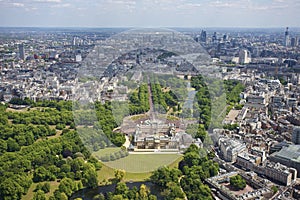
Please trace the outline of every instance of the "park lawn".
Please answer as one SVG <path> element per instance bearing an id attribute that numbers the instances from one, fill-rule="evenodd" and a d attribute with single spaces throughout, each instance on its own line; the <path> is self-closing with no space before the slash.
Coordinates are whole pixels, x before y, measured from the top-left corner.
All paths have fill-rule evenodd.
<path id="1" fill-rule="evenodd" d="M 154 166 L 151 171 L 136 173 L 128 171 L 126 171 L 124 179 L 125 182 L 135 182 L 144 181 L 148 179 L 151 175 L 153 171 L 159 167 L 160 166 Z M 107 181 L 114 178 L 114 170 L 117 168 L 113 168 L 107 165 L 107 162 L 103 163 L 102 164 L 102 168 L 97 172 L 98 174 L 98 179 L 99 183 L 104 184 L 104 180 Z M 162 154 L 168 156 L 170 157 L 168 158 L 175 158 L 169 163 L 164 165 L 170 166 L 168 167 L 172 168 L 178 168 L 178 166 L 179 162 L 184 158 L 180 155 L 174 154 Z M 147 157 L 140 160 L 149 159 L 154 156 L 157 156 L 157 155 L 150 154 L 132 154 L 128 156 L 125 158 L 129 158 L 127 157 L 132 156 L 134 157 L 138 155 L 139 156 L 134 159 L 140 158 L 144 156 L 146 156 Z M 125 161 L 130 162 L 131 158 L 126 160 Z M 156 161 L 157 160 L 159 159 L 156 157 Z M 124 158 L 123 157 L 123 161 L 124 163 Z M 115 162 L 117 161 L 113 161 L 111 162 Z M 162 155 L 158 155 L 159 156 L 161 156 Z"/>
<path id="2" fill-rule="evenodd" d="M 107 148 L 101 149 L 97 151 L 92 153 L 93 156 L 101 157 L 103 156 L 112 154 L 121 150 L 121 148 L 119 147 L 109 147 Z"/>
<path id="3" fill-rule="evenodd" d="M 114 173 L 115 169 L 109 167 L 102 163 L 102 167 L 98 172 L 97 170 L 98 177 L 98 181 L 100 184 L 101 185 L 105 185 L 105 183 L 108 183 L 114 179 Z M 126 172 L 125 174 L 124 181 L 129 182 L 133 182 L 144 181 L 150 177 L 151 176 L 151 172 L 141 173 L 134 173 Z"/>
<path id="4" fill-rule="evenodd" d="M 140 173 L 151 172 L 162 166 L 167 166 L 171 164 L 178 159 L 178 158 L 182 156 L 178 154 L 129 154 L 128 156 L 114 161 L 105 162 L 104 164 L 114 169 L 122 169 L 126 171 L 126 172 L 135 173 Z"/>
<path id="5" fill-rule="evenodd" d="M 183 160 L 183 156 L 182 155 L 179 157 L 170 164 L 168 166 L 171 168 L 178 168 L 179 166 L 179 162 Z"/>
<path id="6" fill-rule="evenodd" d="M 114 178 L 114 169 L 111 168 L 102 163 L 102 165 L 101 169 L 97 171 L 98 183 L 100 183 L 100 185 L 105 185 L 104 181 L 105 182 L 109 181 L 109 180 Z"/>
<path id="7" fill-rule="evenodd" d="M 34 196 L 35 193 L 34 190 L 36 187 L 38 183 L 32 183 L 30 187 L 27 193 L 27 194 L 22 197 L 22 200 L 32 200 Z M 54 181 L 49 181 L 50 185 L 50 192 L 45 194 L 45 195 L 47 199 L 51 196 L 52 196 L 55 190 L 58 189 L 59 183 L 60 182 Z M 40 182 L 43 184 L 46 182 Z"/>

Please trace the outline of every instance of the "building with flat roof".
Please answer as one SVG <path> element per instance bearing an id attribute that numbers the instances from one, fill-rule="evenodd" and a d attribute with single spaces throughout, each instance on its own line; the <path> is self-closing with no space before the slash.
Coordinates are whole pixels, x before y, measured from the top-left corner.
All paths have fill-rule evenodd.
<path id="1" fill-rule="evenodd" d="M 19 55 L 20 59 L 25 60 L 25 54 L 24 45 L 23 44 L 19 44 Z"/>
<path id="2" fill-rule="evenodd" d="M 292 142 L 295 144 L 300 144 L 300 127 L 299 126 L 295 126 L 293 129 L 292 138 Z"/>
<path id="3" fill-rule="evenodd" d="M 250 53 L 249 51 L 244 49 L 245 50 L 240 50 L 239 55 L 239 63 L 242 64 L 247 64 L 251 62 L 251 58 Z"/>
<path id="4" fill-rule="evenodd" d="M 254 166 L 256 166 L 260 164 L 261 162 L 261 157 L 247 153 L 248 152 L 245 152 L 238 154 L 236 161 L 236 164 L 243 168 L 247 170 L 253 170 Z"/>
<path id="5" fill-rule="evenodd" d="M 270 188 L 269 188 L 265 185 L 261 184 L 256 178 L 251 177 L 245 174 L 242 174 L 238 172 L 234 171 L 228 173 L 212 177 L 205 180 L 208 185 L 212 188 L 215 188 L 218 192 L 216 193 L 218 197 L 222 199 L 237 200 L 245 200 L 264 199 L 268 199 L 272 196 L 272 192 Z M 251 186 L 251 189 L 246 190 L 243 192 L 239 192 L 231 190 L 230 187 L 226 187 L 226 185 L 228 185 L 230 181 L 230 177 L 236 176 L 237 175 L 243 176 L 241 177 L 246 180 L 247 185 Z"/>
<path id="6" fill-rule="evenodd" d="M 261 158 L 261 162 L 264 162 L 266 159 L 266 152 L 258 147 L 253 147 L 250 149 L 250 153 L 254 155 L 259 156 Z"/>
<path id="7" fill-rule="evenodd" d="M 246 150 L 246 145 L 240 141 L 239 141 L 235 139 L 222 137 L 222 138 L 219 139 L 219 145 L 221 153 L 225 161 L 231 162 L 235 162 L 237 158 L 238 154 Z"/>
<path id="8" fill-rule="evenodd" d="M 281 183 L 287 186 L 293 183 L 297 178 L 297 170 L 293 168 L 288 167 L 279 163 L 270 162 L 266 162 L 264 168 L 264 175 L 273 180 Z"/>
<path id="9" fill-rule="evenodd" d="M 261 164 L 261 157 L 256 155 L 248 154 L 250 153 L 243 152 L 237 156 L 236 164 L 246 170 L 249 170 L 261 175 L 263 175 L 272 180 L 287 186 L 291 184 L 295 181 L 296 181 L 297 175 L 297 170 L 293 168 L 285 166 L 285 165 L 268 161 Z"/>
<path id="10" fill-rule="evenodd" d="M 284 147 L 278 152 L 276 152 L 270 155 L 269 160 L 277 163 L 277 162 L 287 166 L 290 167 L 295 168 L 299 173 L 300 169 L 300 145 L 289 145 L 288 147 Z M 299 174 L 298 172 L 298 176 L 299 178 Z"/>
<path id="11" fill-rule="evenodd" d="M 287 147 L 293 143 L 286 141 L 281 141 L 283 142 L 273 144 L 270 148 L 269 153 L 269 154 L 273 154 L 272 153 L 280 151 L 283 147 Z"/>

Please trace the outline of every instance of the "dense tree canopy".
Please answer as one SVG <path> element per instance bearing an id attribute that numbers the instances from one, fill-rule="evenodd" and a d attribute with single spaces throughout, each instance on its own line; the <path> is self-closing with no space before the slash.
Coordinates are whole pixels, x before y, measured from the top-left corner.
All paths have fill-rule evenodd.
<path id="1" fill-rule="evenodd" d="M 213 199 L 210 190 L 208 186 L 203 183 L 205 179 L 218 174 L 219 167 L 218 164 L 208 158 L 208 155 L 205 155 L 205 151 L 203 149 L 199 149 L 197 146 L 192 144 L 187 150 L 184 155 L 184 158 L 179 165 L 179 167 L 182 172 L 184 176 L 182 178 L 180 182 L 182 188 L 186 195 L 188 199 Z"/>
<path id="2" fill-rule="evenodd" d="M 70 125 L 73 121 L 72 113 L 70 113 L 72 108 L 72 103 L 63 101 L 58 102 L 52 101 L 32 103 L 29 103 L 32 107 L 26 111 L 18 112 L 6 111 L 6 106 L 0 105 L 0 112 L 1 120 L 0 127 L 0 199 L 21 199 L 22 195 L 26 194 L 32 182 L 46 182 L 37 186 L 35 190 L 34 199 L 44 199 L 45 193 L 50 192 L 50 184 L 46 181 L 52 181 L 60 179 L 64 179 L 82 182 L 86 180 L 93 180 L 85 187 L 95 187 L 97 184 L 97 178 L 96 169 L 100 169 L 99 164 L 92 159 L 90 153 L 85 147 L 81 141 L 78 134 L 75 130 L 66 128 L 62 130 L 62 134 L 48 139 L 47 137 L 57 134 L 57 130 L 53 128 L 59 124 Z M 71 191 L 65 191 L 59 195 L 63 198 L 73 192 L 74 186 Z M 33 107 L 36 105 L 40 107 Z"/>
<path id="3" fill-rule="evenodd" d="M 237 190 L 241 190 L 245 188 L 246 186 L 246 181 L 239 175 L 235 175 L 237 176 L 230 177 L 230 184 L 233 188 Z"/>

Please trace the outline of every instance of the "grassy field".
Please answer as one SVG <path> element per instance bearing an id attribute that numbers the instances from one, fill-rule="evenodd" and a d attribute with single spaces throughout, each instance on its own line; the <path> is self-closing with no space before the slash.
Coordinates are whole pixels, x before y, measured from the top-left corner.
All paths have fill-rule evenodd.
<path id="1" fill-rule="evenodd" d="M 120 151 L 122 149 L 119 147 L 111 147 L 107 148 L 101 149 L 96 152 L 93 152 L 92 155 L 95 156 L 101 157 L 107 155 L 109 155 L 116 152 Z"/>
<path id="2" fill-rule="evenodd" d="M 136 173 L 141 173 L 150 172 L 155 170 L 159 167 L 162 166 L 169 165 L 179 158 L 182 155 L 174 154 L 129 154 L 127 157 L 116 160 L 115 161 L 105 162 L 105 165 L 115 169 L 123 169 L 127 172 Z"/>
<path id="3" fill-rule="evenodd" d="M 178 163 L 182 160 L 182 156 L 181 155 L 171 154 L 158 155 L 148 154 L 132 154 L 128 156 L 128 157 L 116 161 L 108 162 L 111 164 L 110 166 L 106 165 L 109 164 L 106 162 L 102 164 L 102 168 L 98 172 L 98 179 L 101 184 L 105 184 L 103 180 L 109 181 L 107 180 L 115 178 L 114 177 L 114 171 L 116 168 L 111 167 L 113 163 L 115 165 L 116 165 L 121 162 L 120 161 L 125 162 L 125 161 L 129 163 L 129 167 L 134 165 L 134 163 L 130 163 L 133 160 L 138 162 L 142 162 L 145 160 L 150 159 L 150 162 L 161 160 L 165 159 L 165 162 L 159 161 L 163 164 L 162 165 L 158 165 L 152 164 L 152 169 L 145 172 L 136 172 L 132 172 L 132 170 L 126 171 L 125 178 L 124 176 L 124 181 L 128 182 L 129 181 L 135 182 L 140 181 L 144 181 L 148 179 L 151 175 L 154 170 L 161 166 L 167 165 L 168 166 L 172 168 L 176 168 L 178 167 Z M 166 162 L 166 157 L 170 157 L 167 160 L 170 162 Z M 163 156 L 159 159 L 158 156 Z"/>

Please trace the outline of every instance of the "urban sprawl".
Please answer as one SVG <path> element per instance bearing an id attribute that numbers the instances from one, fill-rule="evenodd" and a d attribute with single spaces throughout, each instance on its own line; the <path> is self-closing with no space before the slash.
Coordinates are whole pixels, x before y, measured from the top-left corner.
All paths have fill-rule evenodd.
<path id="1" fill-rule="evenodd" d="M 227 114 L 222 123 L 225 128 L 216 128 L 208 131 L 214 142 L 213 148 L 216 155 L 214 159 L 222 167 L 218 175 L 205 180 L 216 197 L 223 199 L 260 199 L 264 198 L 281 199 L 300 199 L 300 193 L 300 73 L 300 31 L 292 28 L 280 29 L 215 29 L 185 29 L 179 31 L 184 35 L 189 37 L 197 45 L 201 46 L 211 58 L 210 63 L 202 64 L 206 67 L 196 73 L 194 69 L 187 72 L 188 77 L 199 73 L 214 70 L 220 72 L 216 77 L 226 80 L 237 80 L 245 86 L 244 91 L 240 93 L 240 109 L 233 108 Z M 100 52 L 98 45 L 105 45 L 105 50 L 126 48 L 135 49 L 131 42 L 121 42 L 113 38 L 122 30 L 114 29 L 86 29 L 81 30 L 71 29 L 61 30 L 57 29 L 12 28 L 0 30 L 0 99 L 3 104 L 10 103 L 12 99 L 29 99 L 34 101 L 51 100 L 86 100 L 91 103 L 95 100 L 102 102 L 111 101 L 127 101 L 130 89 L 126 86 L 118 83 L 129 81 L 127 77 L 119 74 L 128 69 L 136 68 L 130 81 L 137 82 L 141 80 L 145 69 L 137 66 L 144 66 L 153 73 L 170 74 L 180 77 L 186 73 L 191 66 L 188 62 L 189 58 L 182 59 L 177 54 L 171 54 L 162 59 L 161 55 L 166 52 L 153 50 L 153 46 L 147 49 L 147 44 L 155 41 L 155 35 L 142 37 L 145 49 L 122 54 L 119 58 L 114 53 L 110 54 L 114 60 L 111 64 L 106 61 L 106 53 Z M 192 138 L 183 132 L 174 133 L 169 143 L 168 138 L 161 134 L 159 138 L 164 143 L 156 144 L 155 131 L 151 127 L 162 127 L 167 131 L 176 131 L 180 125 L 172 124 L 160 124 L 159 120 L 153 117 L 149 120 L 135 126 L 132 133 L 136 136 L 135 142 L 127 146 L 133 150 L 151 149 L 155 152 L 160 151 L 168 146 L 187 148 L 192 142 L 202 147 L 202 142 Z M 241 175 L 248 182 L 245 191 L 241 193 L 230 191 L 223 183 L 237 174 Z M 98 66 L 99 62 L 109 64 L 108 70 L 99 68 L 96 74 L 93 68 Z M 173 33 L 170 41 L 165 40 L 159 42 L 180 45 Z M 274 194 L 270 188 L 275 185 L 280 189 Z M 16 110 L 23 106 L 8 105 Z M 94 61 L 95 55 L 103 60 Z M 186 140 L 176 144 L 179 139 Z M 109 47 L 111 41 L 115 46 Z"/>

